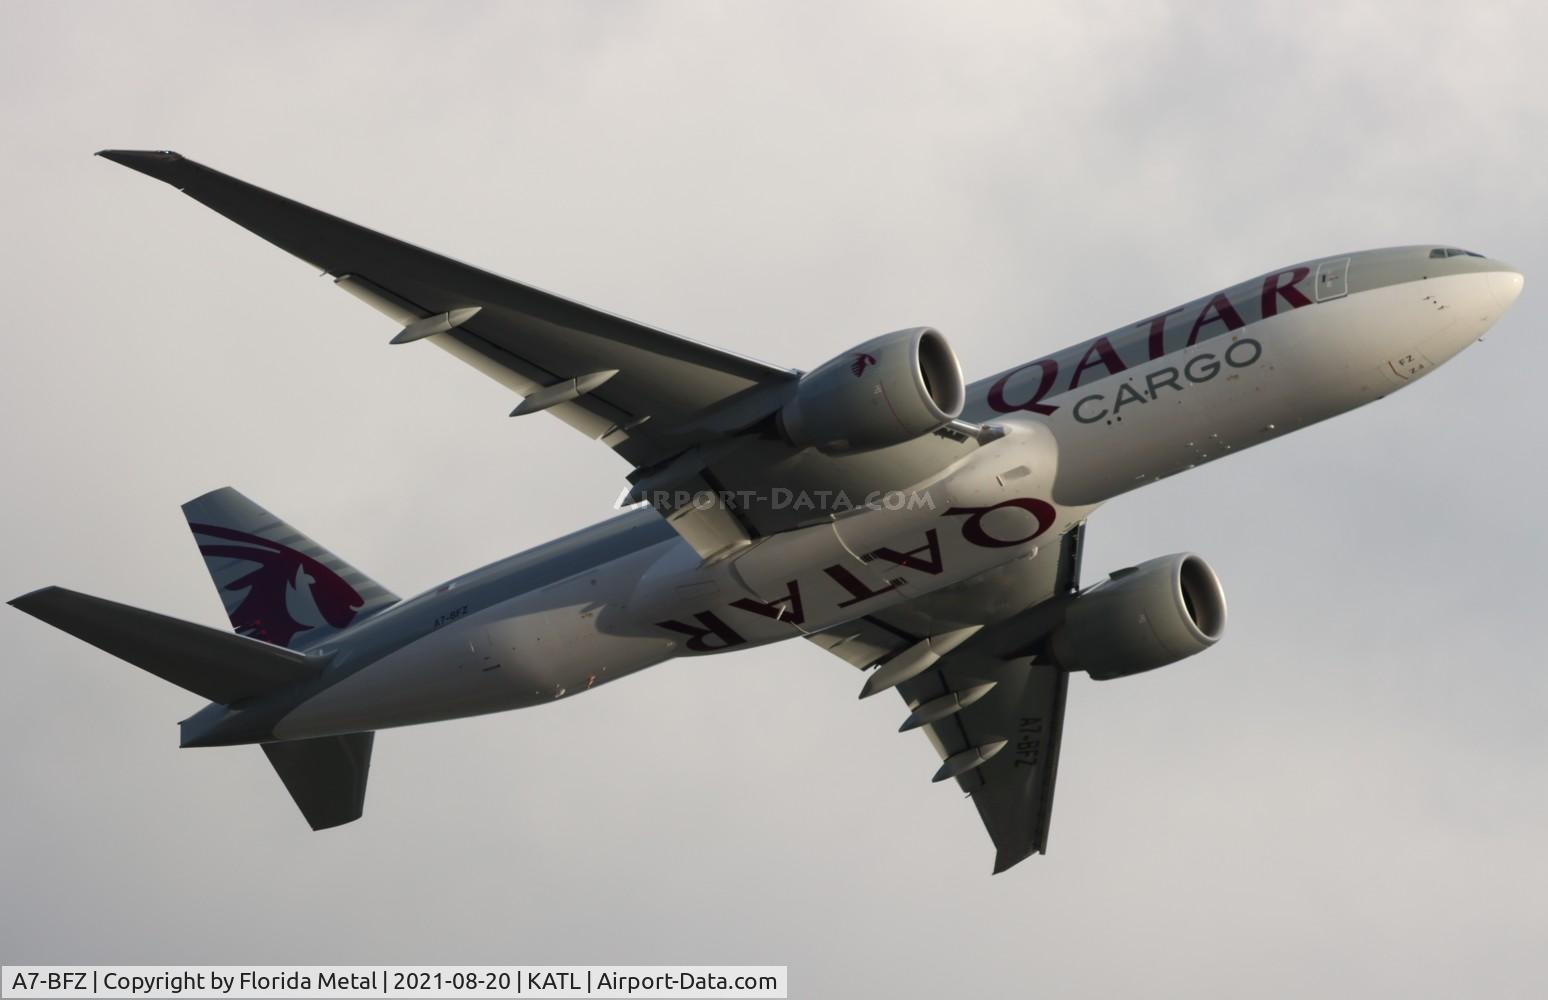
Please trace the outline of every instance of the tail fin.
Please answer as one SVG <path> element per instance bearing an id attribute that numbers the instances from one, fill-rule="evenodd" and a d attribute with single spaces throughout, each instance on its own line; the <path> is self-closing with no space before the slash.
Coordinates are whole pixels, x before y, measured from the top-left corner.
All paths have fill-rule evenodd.
<path id="1" fill-rule="evenodd" d="M 351 625 L 396 603 L 397 597 L 336 556 L 228 486 L 183 504 L 184 513 L 234 628 L 240 634 L 291 649 L 304 649 L 317 645 Z"/>
<path id="2" fill-rule="evenodd" d="M 225 706 L 278 691 L 314 677 L 320 666 L 307 656 L 249 638 L 61 588 L 47 587 L 9 601 L 12 606 L 215 703 L 204 711 L 226 712 Z M 317 831 L 351 822 L 362 815 L 374 732 L 262 744 L 266 756 L 312 828 Z"/>

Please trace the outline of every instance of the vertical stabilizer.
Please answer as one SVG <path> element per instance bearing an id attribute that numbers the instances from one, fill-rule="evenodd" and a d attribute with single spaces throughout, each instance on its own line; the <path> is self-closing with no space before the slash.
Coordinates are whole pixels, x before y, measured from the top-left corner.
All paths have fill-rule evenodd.
<path id="1" fill-rule="evenodd" d="M 228 486 L 183 504 L 184 513 L 236 633 L 291 649 L 312 648 L 351 625 L 397 602 L 397 597 L 335 555 Z"/>

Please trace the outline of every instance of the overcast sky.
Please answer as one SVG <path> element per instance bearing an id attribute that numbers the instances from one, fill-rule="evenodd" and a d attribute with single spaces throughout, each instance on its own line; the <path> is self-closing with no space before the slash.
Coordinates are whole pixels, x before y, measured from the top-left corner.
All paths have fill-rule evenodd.
<path id="1" fill-rule="evenodd" d="M 1118 500 L 1091 520 L 1085 579 L 1157 554 L 1193 549 L 1214 562 L 1232 603 L 1227 639 L 1199 658 L 1129 680 L 1073 681 L 1049 854 L 991 878 L 992 849 L 968 800 L 929 779 L 939 761 L 893 699 L 856 700 L 860 674 L 805 642 L 671 664 L 549 707 L 380 735 L 364 821 L 313 835 L 256 748 L 178 751 L 176 724 L 199 700 L 13 610 L 0 608 L 6 664 L 0 698 L 0 960 L 15 963 L 788 963 L 792 996 L 1541 996 L 1548 985 L 1548 671 L 1544 670 L 1543 381 L 1548 293 L 1548 93 L 1542 5 L 1466 2 L 1326 6 L 1124 2 L 1107 4 L 0 5 L 0 267 L 9 314 L 0 379 L 6 513 L 0 529 L 0 598 L 56 583 L 213 625 L 226 624 L 177 505 L 209 488 L 233 484 L 403 595 L 608 515 L 628 469 L 554 420 L 508 421 L 509 393 L 439 351 L 385 348 L 393 326 L 297 262 L 163 185 L 90 155 L 101 147 L 172 148 L 242 178 L 509 276 L 741 353 L 804 368 L 883 331 L 929 323 L 946 332 L 971 377 L 991 373 L 1296 259 L 1432 240 L 1510 260 L 1528 273 L 1525 295 L 1485 341 L 1409 392 Z"/>

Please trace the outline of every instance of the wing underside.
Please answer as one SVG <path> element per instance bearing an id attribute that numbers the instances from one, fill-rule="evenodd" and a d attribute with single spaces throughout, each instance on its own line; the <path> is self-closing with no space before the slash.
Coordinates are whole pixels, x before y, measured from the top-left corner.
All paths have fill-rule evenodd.
<path id="1" fill-rule="evenodd" d="M 612 449 L 630 464 L 631 497 L 649 500 L 701 557 L 711 559 L 763 537 L 829 518 L 830 512 L 777 499 L 798 494 L 842 495 L 858 501 L 921 483 L 979 445 L 974 436 L 938 432 L 874 451 L 837 455 L 794 446 L 776 432 L 774 416 L 794 393 L 801 374 L 697 343 L 501 277 L 382 234 L 247 183 L 171 152 L 107 150 L 99 155 L 169 184 L 242 227 L 333 277 L 338 286 L 392 320 L 400 332 L 382 341 L 421 351 L 425 339 L 524 397 L 512 415 L 544 411 Z"/>
<path id="2" fill-rule="evenodd" d="M 589 436 L 602 440 L 637 467 L 663 461 L 703 438 L 705 416 L 731 407 L 743 412 L 760 412 L 797 377 L 796 373 L 679 337 L 486 272 L 368 229 L 219 172 L 172 152 L 105 150 L 99 155 L 168 183 L 249 231 L 334 277 L 342 287 L 406 327 L 395 342 L 427 338 L 526 397 L 549 389 L 554 413 Z"/>
<path id="3" fill-rule="evenodd" d="M 1068 673 L 1040 656 L 1045 639 L 1059 621 L 1065 601 L 1078 587 L 1082 526 L 1078 526 L 1056 545 L 1046 548 L 1026 566 L 1018 583 L 1031 601 L 1020 613 L 980 628 L 925 670 L 896 686 L 910 712 L 901 729 L 923 729 L 942 761 L 934 780 L 953 780 L 971 797 L 996 848 L 995 873 L 1001 872 L 1032 854 L 1046 852 L 1068 689 Z M 919 643 L 962 629 L 961 620 L 942 620 L 938 608 L 961 605 L 960 595 L 938 594 L 816 634 L 811 640 L 861 669 L 876 668 L 875 678 L 920 648 Z"/>

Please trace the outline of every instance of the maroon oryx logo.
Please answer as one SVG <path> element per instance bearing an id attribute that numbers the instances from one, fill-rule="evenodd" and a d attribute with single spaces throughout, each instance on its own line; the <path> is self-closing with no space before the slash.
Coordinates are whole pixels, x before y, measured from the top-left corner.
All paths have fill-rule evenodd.
<path id="1" fill-rule="evenodd" d="M 876 357 L 867 353 L 856 353 L 850 367 L 852 374 L 857 378 L 861 377 L 866 368 L 877 364 Z"/>
<path id="2" fill-rule="evenodd" d="M 190 528 L 199 536 L 222 539 L 235 544 L 221 544 L 199 539 L 199 551 L 208 559 L 235 559 L 256 565 L 251 571 L 217 582 L 233 626 L 237 633 L 289 648 L 297 633 L 319 628 L 323 622 L 304 623 L 297 621 L 290 609 L 290 591 L 308 596 L 327 625 L 337 629 L 348 625 L 364 602 L 360 594 L 332 569 L 308 555 L 274 541 L 242 531 L 208 524 L 190 523 Z"/>

